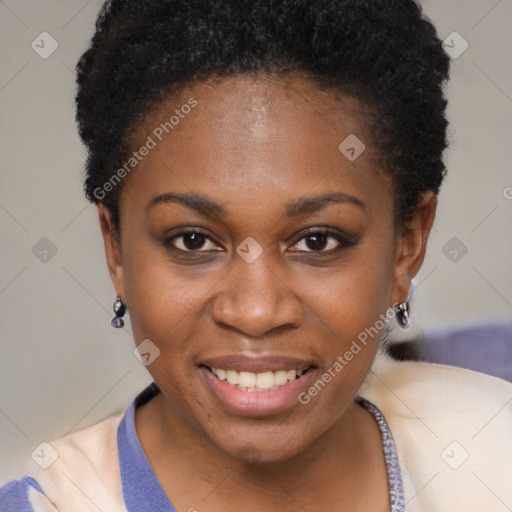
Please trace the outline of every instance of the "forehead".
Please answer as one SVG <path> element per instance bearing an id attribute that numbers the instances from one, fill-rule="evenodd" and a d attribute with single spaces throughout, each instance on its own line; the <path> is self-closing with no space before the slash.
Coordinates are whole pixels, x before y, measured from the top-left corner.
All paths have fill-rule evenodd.
<path id="1" fill-rule="evenodd" d="M 253 78 L 242 75 L 212 78 L 187 87 L 177 95 L 159 105 L 145 120 L 143 130 L 147 134 L 171 117 L 176 110 L 182 110 L 193 97 L 198 104 L 172 130 L 172 137 L 163 137 L 169 140 L 160 142 L 172 144 L 173 140 L 194 138 L 198 147 L 215 144 L 219 153 L 225 148 L 236 151 L 240 156 L 248 143 L 253 150 L 258 147 L 267 154 L 284 153 L 293 147 L 295 152 L 314 154 L 319 147 L 338 151 L 339 143 L 347 136 L 353 134 L 364 141 L 366 148 L 365 163 L 373 156 L 371 137 L 366 125 L 371 112 L 360 102 L 337 91 L 319 89 L 306 78 L 279 78 L 264 76 Z M 263 151 L 253 151 L 253 158 L 262 155 Z M 179 150 L 177 142 L 174 149 Z"/>
<path id="2" fill-rule="evenodd" d="M 129 189 L 137 189 L 137 197 L 151 200 L 150 196 L 177 190 L 207 195 L 221 202 L 242 203 L 250 196 L 253 202 L 262 197 L 268 205 L 274 200 L 286 203 L 285 198 L 340 190 L 347 194 L 365 196 L 369 200 L 390 190 L 389 178 L 379 171 L 377 155 L 366 124 L 368 109 L 356 100 L 333 91 L 317 89 L 308 79 L 298 78 L 290 79 L 262 77 L 256 79 L 243 76 L 211 79 L 191 85 L 159 105 L 147 116 L 136 138 L 135 149 L 150 138 L 155 144 L 153 149 L 143 158 L 129 178 Z M 364 148 L 363 152 L 354 160 L 352 148 L 358 153 Z"/>

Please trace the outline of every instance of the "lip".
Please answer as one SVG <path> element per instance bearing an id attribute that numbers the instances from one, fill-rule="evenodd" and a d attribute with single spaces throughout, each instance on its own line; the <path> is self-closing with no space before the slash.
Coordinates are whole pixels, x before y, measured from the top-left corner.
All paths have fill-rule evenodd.
<path id="1" fill-rule="evenodd" d="M 223 356 L 215 357 L 202 361 L 202 365 L 212 368 L 219 368 L 229 370 L 234 370 L 238 372 L 262 373 L 271 371 L 274 372 L 282 370 L 305 370 L 310 367 L 315 365 L 313 361 L 283 356 L 264 356 L 252 357 L 241 355 L 232 355 L 228 356 Z"/>
<path id="2" fill-rule="evenodd" d="M 207 367 L 206 362 L 198 368 L 202 375 L 206 385 L 220 404 L 222 408 L 235 415 L 249 417 L 257 417 L 277 415 L 299 404 L 298 397 L 300 393 L 310 385 L 311 380 L 316 372 L 314 367 L 304 367 L 305 373 L 298 378 L 274 390 L 252 392 L 239 390 L 227 382 L 217 378 Z M 298 369 L 297 361 L 289 358 L 280 358 L 279 362 L 276 358 L 254 360 L 251 367 L 252 373 L 258 373 L 266 371 L 275 371 L 294 368 Z M 222 358 L 222 364 L 215 358 L 207 361 L 220 365 L 213 368 L 225 368 L 240 371 L 249 371 L 246 358 L 238 359 L 229 357 L 229 365 L 225 366 L 228 358 Z M 238 360 L 238 364 L 233 364 Z"/>

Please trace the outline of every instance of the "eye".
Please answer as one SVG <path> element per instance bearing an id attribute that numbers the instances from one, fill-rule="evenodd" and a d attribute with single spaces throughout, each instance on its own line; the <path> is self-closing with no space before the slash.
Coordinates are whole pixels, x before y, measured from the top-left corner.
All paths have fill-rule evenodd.
<path id="1" fill-rule="evenodd" d="M 355 245 L 356 241 L 351 239 L 336 232 L 325 230 L 318 230 L 310 231 L 297 242 L 291 246 L 292 252 L 308 252 L 327 253 L 334 252 L 344 247 Z"/>
<path id="2" fill-rule="evenodd" d="M 217 245 L 213 241 L 213 240 L 201 231 L 196 229 L 196 230 L 183 231 L 168 238 L 164 241 L 164 245 L 171 246 L 179 251 L 188 252 L 207 252 L 212 250 L 216 250 Z M 206 250 L 204 248 L 206 244 Z"/>

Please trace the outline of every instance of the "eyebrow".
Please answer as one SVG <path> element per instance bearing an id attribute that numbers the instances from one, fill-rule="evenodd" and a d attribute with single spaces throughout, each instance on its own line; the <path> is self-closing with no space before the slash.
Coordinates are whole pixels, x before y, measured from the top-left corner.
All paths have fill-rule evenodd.
<path id="1" fill-rule="evenodd" d="M 341 192 L 336 192 L 310 197 L 302 198 L 298 200 L 290 202 L 285 205 L 285 209 L 287 217 L 292 217 L 315 212 L 324 208 L 330 204 L 349 204 L 357 206 L 361 208 L 365 208 L 365 204 L 360 199 Z"/>
<path id="2" fill-rule="evenodd" d="M 226 217 L 228 213 L 226 209 L 220 204 L 204 195 L 184 193 L 165 193 L 153 197 L 145 208 L 146 211 L 158 204 L 165 203 L 177 203 L 196 211 L 204 216 L 217 217 Z M 288 202 L 285 206 L 286 217 L 294 217 L 318 211 L 324 208 L 330 204 L 351 204 L 365 209 L 365 205 L 360 199 L 341 192 L 336 192 L 316 196 L 303 198 Z"/>

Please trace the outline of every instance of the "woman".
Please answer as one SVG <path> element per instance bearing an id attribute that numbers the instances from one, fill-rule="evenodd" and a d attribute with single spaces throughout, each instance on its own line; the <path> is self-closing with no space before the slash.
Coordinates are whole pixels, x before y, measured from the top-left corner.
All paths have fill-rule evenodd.
<path id="1" fill-rule="evenodd" d="M 90 48 L 78 62 L 77 123 L 88 153 L 85 195 L 97 205 L 107 261 L 115 292 L 113 327 L 122 328 L 124 314 L 129 312 L 139 356 L 155 381 L 137 396 L 127 411 L 50 443 L 56 460 L 6 485 L 1 492 L 2 510 L 117 511 L 266 511 L 317 510 L 388 511 L 502 510 L 512 505 L 509 477 L 512 469 L 511 415 L 512 384 L 467 370 L 423 363 L 391 361 L 383 351 L 391 321 L 408 328 L 410 282 L 422 265 L 445 169 L 442 159 L 446 138 L 444 86 L 450 64 L 434 28 L 414 1 L 202 0 L 112 0 L 103 7 Z"/>

